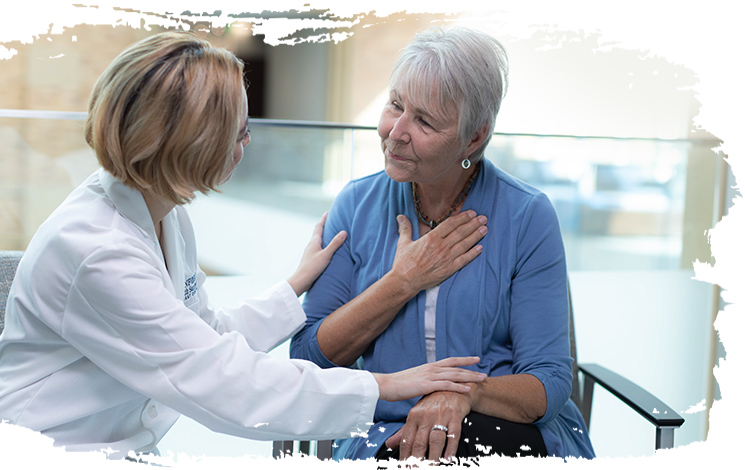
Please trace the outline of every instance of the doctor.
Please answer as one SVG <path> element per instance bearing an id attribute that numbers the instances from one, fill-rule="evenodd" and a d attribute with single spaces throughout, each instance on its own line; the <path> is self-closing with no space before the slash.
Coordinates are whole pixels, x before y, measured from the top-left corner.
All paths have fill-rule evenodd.
<path id="1" fill-rule="evenodd" d="M 308 361 L 275 359 L 264 353 L 293 335 L 307 320 L 297 297 L 311 286 L 347 235 L 341 231 L 324 250 L 320 242 L 325 216 L 319 223 L 295 273 L 259 297 L 233 308 L 211 309 L 203 284 L 206 275 L 198 268 L 193 229 L 184 206 L 197 192 L 208 193 L 230 177 L 250 140 L 246 91 L 242 81 L 243 63 L 231 54 L 189 34 L 163 33 L 136 43 L 117 57 L 98 80 L 91 96 L 85 136 L 102 167 L 76 189 L 39 229 L 27 247 L 8 298 L 5 332 L 0 337 L 0 419 L 39 431 L 70 451 L 110 450 L 112 459 L 152 450 L 182 412 L 215 431 L 262 440 L 340 438 L 369 428 L 378 398 L 390 401 L 408 399 L 440 390 L 468 392 L 467 383 L 482 382 L 484 375 L 460 367 L 476 363 L 478 358 L 453 358 L 392 374 L 377 374 L 340 368 L 323 370 Z M 447 276 L 476 257 L 480 223 L 473 213 L 450 219 L 439 240 L 442 255 L 424 257 L 422 244 L 412 241 L 409 220 L 402 221 L 398 258 L 416 276 L 422 269 Z"/>

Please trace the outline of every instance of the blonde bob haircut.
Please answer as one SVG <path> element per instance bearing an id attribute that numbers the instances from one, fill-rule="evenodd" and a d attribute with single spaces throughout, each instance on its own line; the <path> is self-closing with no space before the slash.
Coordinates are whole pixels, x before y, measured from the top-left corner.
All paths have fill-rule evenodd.
<path id="1" fill-rule="evenodd" d="M 243 120 L 243 62 L 225 49 L 212 47 L 210 43 L 188 33 L 167 32 L 155 35 L 135 43 L 120 54 L 101 75 L 95 85 L 89 101 L 88 118 L 85 125 L 85 137 L 103 168 L 126 185 L 142 192 L 149 191 L 176 204 L 183 204 L 192 200 L 198 191 L 204 193 L 215 189 L 224 179 Z"/>

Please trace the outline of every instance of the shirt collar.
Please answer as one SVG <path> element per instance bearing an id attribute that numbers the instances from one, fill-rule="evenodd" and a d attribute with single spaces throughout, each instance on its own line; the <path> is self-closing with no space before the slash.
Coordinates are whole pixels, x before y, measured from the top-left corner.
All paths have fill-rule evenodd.
<path id="1" fill-rule="evenodd" d="M 119 213 L 134 223 L 144 231 L 153 241 L 157 241 L 154 225 L 148 208 L 140 191 L 127 186 L 104 169 L 99 170 L 101 184 L 103 189 Z"/>

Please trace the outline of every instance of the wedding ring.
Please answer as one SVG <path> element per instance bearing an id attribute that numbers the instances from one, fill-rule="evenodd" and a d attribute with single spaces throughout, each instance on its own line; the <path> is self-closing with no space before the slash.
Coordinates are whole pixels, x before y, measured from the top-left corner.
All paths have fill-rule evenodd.
<path id="1" fill-rule="evenodd" d="M 447 427 L 443 425 L 437 424 L 432 427 L 431 431 L 439 430 L 440 431 L 448 432 L 448 428 Z"/>

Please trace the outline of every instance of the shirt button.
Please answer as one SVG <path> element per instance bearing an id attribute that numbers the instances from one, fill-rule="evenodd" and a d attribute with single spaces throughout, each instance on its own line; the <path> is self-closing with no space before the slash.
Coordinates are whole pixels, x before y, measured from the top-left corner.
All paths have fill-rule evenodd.
<path id="1" fill-rule="evenodd" d="M 149 405 L 147 412 L 149 417 L 154 419 L 155 418 L 158 416 L 158 411 L 156 406 L 155 405 L 151 405 L 150 407 Z"/>

